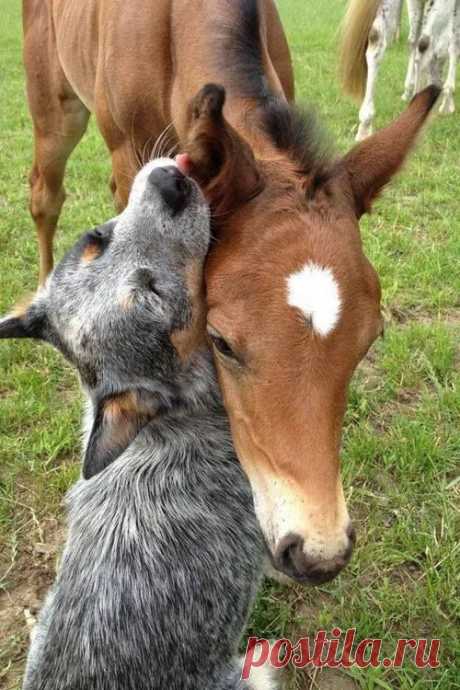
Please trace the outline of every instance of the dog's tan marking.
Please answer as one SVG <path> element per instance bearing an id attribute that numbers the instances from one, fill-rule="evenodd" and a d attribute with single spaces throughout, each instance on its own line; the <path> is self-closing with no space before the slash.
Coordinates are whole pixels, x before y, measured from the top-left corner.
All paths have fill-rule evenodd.
<path id="1" fill-rule="evenodd" d="M 34 300 L 35 296 L 35 293 L 29 293 L 17 302 L 13 309 L 11 313 L 12 316 L 19 318 L 23 317 Z"/>
<path id="2" fill-rule="evenodd" d="M 105 402 L 104 409 L 104 423 L 111 425 L 110 441 L 110 445 L 124 445 L 130 442 L 134 435 L 151 419 L 156 415 L 156 409 L 152 406 L 148 406 L 134 390 L 129 392 L 114 396 L 110 398 Z"/>
<path id="3" fill-rule="evenodd" d="M 137 397 L 133 392 L 130 392 L 115 396 L 106 401 L 104 408 L 104 415 L 106 420 L 111 422 L 120 421 L 125 417 L 138 413 L 138 402 Z"/>
<path id="4" fill-rule="evenodd" d="M 202 264 L 198 260 L 190 263 L 186 271 L 186 283 L 189 297 L 192 307 L 192 315 L 190 323 L 188 327 L 184 329 L 174 331 L 171 335 L 171 341 L 181 360 L 185 362 L 190 358 L 190 356 L 206 343 L 206 315 L 204 286 L 202 272 Z"/>
<path id="5" fill-rule="evenodd" d="M 82 254 L 81 260 L 85 263 L 90 263 L 101 255 L 101 250 L 98 244 L 94 242 L 87 244 Z"/>

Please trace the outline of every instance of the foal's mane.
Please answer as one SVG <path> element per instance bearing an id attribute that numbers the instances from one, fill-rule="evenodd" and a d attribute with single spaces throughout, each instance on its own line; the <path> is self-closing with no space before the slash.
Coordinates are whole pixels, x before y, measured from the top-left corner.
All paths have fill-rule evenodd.
<path id="1" fill-rule="evenodd" d="M 311 108 L 304 108 L 291 104 L 270 90 L 264 69 L 261 34 L 261 17 L 259 7 L 259 0 L 223 0 L 226 5 L 225 19 L 215 19 L 215 52 L 218 69 L 225 75 L 225 84 L 232 95 L 255 102 L 256 106 L 253 115 L 255 124 L 272 141 L 276 148 L 285 153 L 298 165 L 299 171 L 317 178 L 327 177 L 333 158 L 328 137 L 319 125 L 316 115 Z"/>

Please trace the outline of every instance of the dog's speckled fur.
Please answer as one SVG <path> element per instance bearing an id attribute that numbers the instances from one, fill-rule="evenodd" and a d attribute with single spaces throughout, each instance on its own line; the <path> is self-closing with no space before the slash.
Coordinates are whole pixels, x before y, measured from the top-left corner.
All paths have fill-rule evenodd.
<path id="1" fill-rule="evenodd" d="M 235 655 L 261 572 L 263 543 L 254 515 L 250 488 L 235 457 L 209 354 L 205 345 L 185 362 L 176 354 L 170 335 L 192 324 L 192 303 L 185 284 L 189 262 L 203 263 L 209 240 L 209 221 L 205 204 L 196 186 L 186 209 L 174 218 L 147 177 L 155 162 L 138 174 L 128 207 L 121 216 L 81 240 L 60 263 L 26 312 L 0 321 L 0 337 L 40 337 L 56 345 L 78 369 L 88 398 L 83 454 L 85 476 L 70 491 L 67 498 L 69 533 L 57 579 L 41 611 L 28 659 L 24 690 L 224 690 L 266 687 L 266 681 L 241 682 L 241 663 Z"/>

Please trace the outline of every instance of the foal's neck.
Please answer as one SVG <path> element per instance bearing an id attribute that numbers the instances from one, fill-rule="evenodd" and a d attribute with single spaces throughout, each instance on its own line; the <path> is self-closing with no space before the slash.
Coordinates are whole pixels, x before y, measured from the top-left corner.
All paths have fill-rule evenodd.
<path id="1" fill-rule="evenodd" d="M 225 115 L 228 121 L 238 134 L 246 140 L 250 146 L 256 158 L 263 160 L 271 160 L 279 158 L 280 154 L 267 134 L 263 129 L 260 120 L 260 113 L 262 105 L 257 99 L 244 99 L 234 95 L 230 92 L 228 95 L 225 107 Z M 283 94 L 276 94 L 276 97 L 284 99 Z"/>

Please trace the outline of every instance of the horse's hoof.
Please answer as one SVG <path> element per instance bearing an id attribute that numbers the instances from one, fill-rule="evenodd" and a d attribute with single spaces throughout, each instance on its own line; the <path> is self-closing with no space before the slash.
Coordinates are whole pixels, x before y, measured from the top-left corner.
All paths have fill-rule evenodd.
<path id="1" fill-rule="evenodd" d="M 440 105 L 439 110 L 440 115 L 449 115 L 455 113 L 455 105 L 454 100 L 452 95 L 447 95 L 449 96 L 444 97 Z"/>
<path id="2" fill-rule="evenodd" d="M 365 126 L 360 125 L 358 129 L 355 139 L 358 143 L 359 142 L 371 136 L 372 132 L 372 127 L 371 125 Z"/>

